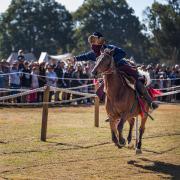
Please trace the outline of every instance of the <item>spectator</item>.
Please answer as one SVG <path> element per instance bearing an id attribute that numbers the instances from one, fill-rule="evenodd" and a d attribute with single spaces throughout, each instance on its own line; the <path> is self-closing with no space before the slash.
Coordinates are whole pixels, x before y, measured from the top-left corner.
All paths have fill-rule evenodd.
<path id="1" fill-rule="evenodd" d="M 53 65 L 48 65 L 47 68 L 48 72 L 47 70 L 46 77 L 47 85 L 55 87 L 57 87 L 57 76 L 55 72 L 54 71 Z M 52 97 L 54 93 L 52 91 L 50 92 L 49 101 L 51 102 Z"/>
<path id="2" fill-rule="evenodd" d="M 58 79 L 57 82 L 57 87 L 61 88 L 65 87 L 64 86 L 63 80 L 62 80 L 65 69 L 64 68 L 64 62 L 60 61 L 58 61 L 58 62 L 54 70 L 54 71 L 56 74 Z M 58 91 L 56 91 L 55 98 L 56 101 L 60 101 L 60 97 L 59 96 L 60 92 Z"/>
<path id="3" fill-rule="evenodd" d="M 18 69 L 21 73 L 25 67 L 24 68 L 24 63 L 25 59 L 23 50 L 19 50 L 18 53 L 18 57 L 17 57 L 19 64 Z"/>
<path id="4" fill-rule="evenodd" d="M 41 62 L 43 63 L 40 63 L 39 68 L 39 74 L 38 78 L 39 82 L 39 87 L 44 87 L 46 83 L 46 77 L 45 79 L 46 73 L 45 66 L 45 62 Z M 43 101 L 43 92 L 38 92 L 38 101 L 41 102 Z"/>
<path id="5" fill-rule="evenodd" d="M 11 74 L 9 76 L 9 80 L 10 88 L 13 89 L 20 89 L 20 74 L 18 70 L 18 62 L 16 61 L 14 61 L 11 68 L 10 72 Z M 18 91 L 12 91 L 12 95 L 18 93 Z M 17 101 L 19 103 L 20 103 L 20 99 L 18 96 Z"/>
<path id="6" fill-rule="evenodd" d="M 84 78 L 83 69 L 81 64 L 77 64 L 76 67 L 76 69 L 73 73 L 72 77 L 75 79 L 76 79 L 78 80 L 73 80 L 72 83 L 72 87 L 82 86 L 83 84 L 82 78 L 83 79 Z M 73 95 L 73 98 L 79 98 L 82 96 L 77 95 Z M 80 104 L 81 102 L 82 101 L 77 101 L 77 104 Z M 81 89 L 76 89 L 76 91 L 81 91 Z"/>
<path id="7" fill-rule="evenodd" d="M 34 89 L 39 88 L 38 74 L 38 70 L 35 66 L 34 68 L 33 66 L 31 74 L 32 78 L 31 83 L 31 89 Z M 37 102 L 37 93 L 32 93 L 30 96 L 30 102 Z"/>
<path id="8" fill-rule="evenodd" d="M 2 63 L 0 63 L 0 88 L 5 88 L 5 76 L 2 74 L 4 74 L 2 70 Z M 0 89 L 0 97 L 4 95 L 3 91 L 2 93 Z"/>
<path id="9" fill-rule="evenodd" d="M 26 60 L 24 63 L 24 69 L 22 71 L 21 84 L 21 88 L 24 89 L 30 89 L 31 87 L 31 83 L 32 77 L 31 79 L 32 75 L 31 77 L 31 72 L 29 68 L 29 64 Z M 22 100 L 24 103 L 28 101 L 29 96 L 24 96 L 23 95 Z"/>

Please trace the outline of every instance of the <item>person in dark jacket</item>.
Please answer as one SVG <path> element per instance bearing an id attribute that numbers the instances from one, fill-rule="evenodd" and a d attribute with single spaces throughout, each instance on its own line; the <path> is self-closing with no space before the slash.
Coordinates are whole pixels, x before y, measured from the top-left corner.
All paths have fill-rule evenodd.
<path id="1" fill-rule="evenodd" d="M 113 49 L 114 51 L 113 58 L 116 66 L 119 70 L 124 72 L 128 75 L 133 77 L 136 81 L 136 87 L 139 93 L 144 96 L 144 97 L 148 104 L 152 109 L 156 109 L 158 106 L 152 99 L 141 80 L 139 80 L 139 75 L 136 66 L 128 61 L 127 61 L 124 59 L 126 55 L 125 51 L 122 49 L 116 46 L 107 44 L 105 43 L 105 39 L 103 35 L 99 32 L 94 32 L 93 34 L 89 36 L 88 41 L 91 47 L 91 51 L 88 52 L 74 57 L 74 61 L 87 61 L 91 60 L 92 61 L 96 61 L 96 58 L 102 53 L 100 52 L 107 48 L 109 49 Z"/>
<path id="2" fill-rule="evenodd" d="M 24 63 L 24 69 L 22 71 L 21 83 L 21 87 L 24 88 L 30 89 L 31 85 L 31 70 L 29 68 L 29 64 L 26 60 Z"/>
<path id="3" fill-rule="evenodd" d="M 46 83 L 46 77 L 45 79 L 46 73 L 45 66 L 45 62 L 41 62 L 39 65 L 39 74 L 38 79 L 39 83 L 39 87 L 44 87 Z M 38 92 L 37 95 L 38 102 L 42 102 L 43 100 L 43 92 Z"/>

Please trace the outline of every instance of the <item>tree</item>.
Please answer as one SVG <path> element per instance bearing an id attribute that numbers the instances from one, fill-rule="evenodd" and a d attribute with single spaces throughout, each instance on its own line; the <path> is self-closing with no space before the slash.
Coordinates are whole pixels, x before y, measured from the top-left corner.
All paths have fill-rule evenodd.
<path id="1" fill-rule="evenodd" d="M 5 13 L 1 15 L 0 20 L 0 53 L 2 57 L 6 56 L 10 53 L 12 49 L 17 50 L 21 48 L 30 52 L 33 48 L 35 52 L 38 56 L 41 51 L 47 51 L 52 54 L 57 53 L 57 51 L 65 52 L 71 48 L 72 40 L 73 26 L 72 17 L 70 13 L 65 9 L 65 7 L 58 3 L 54 0 L 12 0 L 11 4 Z"/>
<path id="2" fill-rule="evenodd" d="M 161 4 L 157 2 L 152 3 L 152 8 L 148 7 L 145 12 L 146 16 L 146 20 L 148 23 L 149 30 L 151 31 L 153 35 L 151 39 L 152 43 L 153 41 L 153 45 L 150 51 L 152 52 L 152 56 L 159 59 L 168 61 L 171 63 L 177 63 L 180 58 L 180 5 L 179 0 L 167 0 L 167 4 Z"/>
<path id="3" fill-rule="evenodd" d="M 124 48 L 128 52 L 129 56 L 132 56 L 139 61 L 143 61 L 147 58 L 146 50 L 146 46 L 148 43 L 148 39 L 141 33 L 142 27 L 138 19 L 134 14 L 134 10 L 128 6 L 125 0 L 101 0 L 97 1 L 91 0 L 85 0 L 82 6 L 77 10 L 73 16 L 76 23 L 76 32 L 75 36 L 77 44 L 74 51 L 78 52 L 87 50 L 89 48 L 87 44 L 87 38 L 92 32 L 97 31 L 102 32 L 109 42 Z"/>

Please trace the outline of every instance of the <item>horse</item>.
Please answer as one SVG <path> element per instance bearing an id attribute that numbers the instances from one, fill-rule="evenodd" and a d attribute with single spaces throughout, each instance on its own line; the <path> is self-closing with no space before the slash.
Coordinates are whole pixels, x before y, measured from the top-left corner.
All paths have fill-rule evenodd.
<path id="1" fill-rule="evenodd" d="M 104 83 L 106 96 L 105 105 L 107 114 L 109 118 L 110 126 L 111 130 L 112 140 L 118 148 L 125 146 L 126 142 L 125 138 L 123 136 L 123 130 L 124 124 L 127 120 L 130 126 L 129 133 L 127 138 L 128 142 L 128 145 L 130 145 L 132 138 L 132 132 L 134 124 L 135 118 L 137 116 L 141 113 L 142 110 L 137 100 L 137 97 L 134 90 L 128 86 L 124 77 L 124 74 L 118 71 L 118 68 L 116 68 L 113 57 L 114 50 L 104 50 L 98 58 L 95 66 L 92 71 L 92 74 L 97 75 L 102 74 L 104 79 Z M 141 118 L 141 124 L 139 130 L 139 136 L 137 144 L 135 148 L 137 154 L 142 153 L 141 149 L 142 143 L 142 137 L 145 130 L 145 124 L 148 116 L 146 112 Z M 144 106 L 147 112 L 149 111 L 149 107 L 147 103 L 143 99 L 144 103 Z"/>

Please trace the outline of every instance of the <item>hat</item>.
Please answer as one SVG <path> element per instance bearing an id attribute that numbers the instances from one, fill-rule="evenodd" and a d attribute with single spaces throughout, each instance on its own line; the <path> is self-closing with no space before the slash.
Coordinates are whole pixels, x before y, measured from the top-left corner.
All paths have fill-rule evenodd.
<path id="1" fill-rule="evenodd" d="M 99 37 L 97 38 L 104 37 L 100 32 L 95 32 L 91 35 L 95 36 Z"/>
<path id="2" fill-rule="evenodd" d="M 105 43 L 105 39 L 103 35 L 99 32 L 94 32 L 93 34 L 88 37 L 88 41 L 91 45 L 92 44 L 95 42 L 99 42 L 97 43 L 101 45 Z"/>

